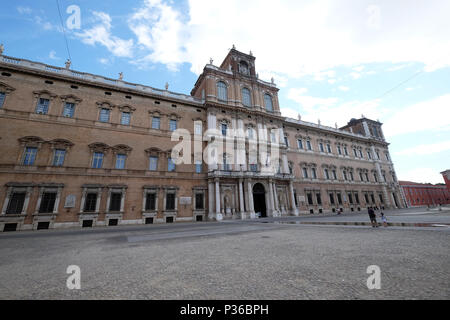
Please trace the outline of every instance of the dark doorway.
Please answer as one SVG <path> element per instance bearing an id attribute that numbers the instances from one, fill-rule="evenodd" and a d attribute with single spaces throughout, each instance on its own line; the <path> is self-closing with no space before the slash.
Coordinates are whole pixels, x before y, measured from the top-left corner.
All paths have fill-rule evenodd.
<path id="1" fill-rule="evenodd" d="M 267 217 L 266 206 L 265 195 L 265 191 L 264 186 L 260 183 L 258 183 L 254 185 L 253 189 L 253 193 L 254 207 L 255 213 L 260 213 L 260 217 Z"/>

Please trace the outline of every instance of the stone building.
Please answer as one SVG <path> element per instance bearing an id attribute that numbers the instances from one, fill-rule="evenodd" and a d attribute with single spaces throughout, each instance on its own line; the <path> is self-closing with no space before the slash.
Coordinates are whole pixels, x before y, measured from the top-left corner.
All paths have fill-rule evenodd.
<path id="1" fill-rule="evenodd" d="M 255 67 L 255 57 L 232 48 L 219 68 L 211 63 L 205 66 L 190 95 L 157 89 L 124 81 L 122 72 L 117 80 L 70 69 L 70 61 L 62 68 L 31 61 L 0 55 L 0 146 L 3 151 L 0 155 L 0 231 L 73 227 L 110 226 L 121 224 L 141 224 L 232 219 L 246 219 L 258 217 L 362 210 L 368 206 L 403 207 L 406 202 L 398 184 L 380 122 L 367 119 L 352 119 L 347 126 L 339 129 L 283 117 L 280 112 L 276 84 L 259 80 Z M 179 165 L 171 150 L 180 142 L 171 140 L 172 134 L 186 128 L 194 145 L 192 151 L 181 154 L 191 160 Z M 214 149 L 209 156 L 217 161 L 203 162 L 205 146 L 224 141 L 224 149 Z"/>

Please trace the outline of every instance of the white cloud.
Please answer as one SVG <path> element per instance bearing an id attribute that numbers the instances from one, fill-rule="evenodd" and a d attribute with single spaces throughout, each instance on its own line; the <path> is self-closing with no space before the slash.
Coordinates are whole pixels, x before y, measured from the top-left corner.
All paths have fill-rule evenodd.
<path id="1" fill-rule="evenodd" d="M 388 118 L 384 125 L 384 129 L 385 135 L 390 136 L 427 131 L 445 131 L 450 130 L 450 94 L 446 94 L 426 101 L 419 102 L 401 109 Z"/>
<path id="2" fill-rule="evenodd" d="M 349 87 L 343 86 L 339 86 L 338 89 L 342 91 L 348 91 L 351 89 Z"/>
<path id="3" fill-rule="evenodd" d="M 32 9 L 30 7 L 20 6 L 16 8 L 19 13 L 22 14 L 30 14 L 32 13 Z"/>
<path id="4" fill-rule="evenodd" d="M 101 12 L 92 12 L 98 23 L 91 28 L 83 30 L 83 32 L 76 32 L 75 35 L 77 36 L 85 43 L 93 46 L 98 43 L 106 47 L 110 52 L 119 57 L 132 57 L 133 41 L 132 39 L 127 40 L 121 39 L 111 34 L 111 17 L 107 13 Z"/>
<path id="5" fill-rule="evenodd" d="M 61 58 L 56 56 L 56 51 L 52 50 L 49 52 L 49 58 L 53 60 L 60 60 Z"/>
<path id="6" fill-rule="evenodd" d="M 403 172 L 401 168 L 396 170 L 399 180 L 416 182 L 421 183 L 430 183 L 434 184 L 439 183 L 444 183 L 443 178 L 439 171 L 432 168 L 420 167 Z"/>
<path id="7" fill-rule="evenodd" d="M 322 0 L 311 2 L 289 1 L 279 1 L 275 7 L 270 0 L 228 0 L 225 7 L 223 2 L 199 0 L 188 0 L 189 12 L 181 13 L 172 6 L 172 2 L 165 2 L 161 0 L 145 0 L 129 21 L 130 27 L 136 35 L 140 45 L 150 52 L 145 60 L 165 64 L 174 71 L 180 63 L 188 62 L 192 64 L 191 70 L 196 74 L 200 73 L 210 57 L 220 62 L 231 45 L 235 44 L 237 49 L 246 52 L 252 50 L 257 57 L 258 71 L 290 77 L 299 77 L 306 74 L 316 75 L 339 66 L 351 66 L 377 62 L 399 63 L 412 62 L 424 63 L 428 72 L 446 66 L 450 66 L 448 32 L 450 24 L 447 13 L 450 9 L 450 1 L 416 2 L 413 7 L 408 0 L 390 1 L 379 1 L 375 7 L 372 0 L 357 1 L 343 0 L 338 2 L 327 0 Z M 408 7 L 408 15 L 403 15 L 404 7 Z M 293 41 L 291 30 L 295 30 L 295 41 Z M 356 71 L 352 76 L 355 78 L 361 75 Z"/>
<path id="8" fill-rule="evenodd" d="M 354 79 L 355 79 L 355 80 L 360 78 L 361 76 L 361 74 L 356 72 L 352 72 L 351 74 L 350 72 L 350 76 Z"/>
<path id="9" fill-rule="evenodd" d="M 443 152 L 449 150 L 450 150 L 450 141 L 445 141 L 441 142 L 429 144 L 426 144 L 418 145 L 414 147 L 406 149 L 396 152 L 397 155 L 407 156 L 412 155 L 428 155 Z"/>

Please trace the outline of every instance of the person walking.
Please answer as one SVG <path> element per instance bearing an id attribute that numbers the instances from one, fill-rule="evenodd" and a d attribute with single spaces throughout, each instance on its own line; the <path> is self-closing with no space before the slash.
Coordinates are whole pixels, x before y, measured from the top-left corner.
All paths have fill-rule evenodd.
<path id="1" fill-rule="evenodd" d="M 379 213 L 381 214 L 381 219 L 384 227 L 385 227 L 389 226 L 387 224 L 387 219 L 383 212 Z"/>
<path id="2" fill-rule="evenodd" d="M 369 207 L 368 210 L 369 217 L 372 224 L 372 227 L 378 227 L 378 224 L 376 218 L 375 212 L 372 207 Z"/>

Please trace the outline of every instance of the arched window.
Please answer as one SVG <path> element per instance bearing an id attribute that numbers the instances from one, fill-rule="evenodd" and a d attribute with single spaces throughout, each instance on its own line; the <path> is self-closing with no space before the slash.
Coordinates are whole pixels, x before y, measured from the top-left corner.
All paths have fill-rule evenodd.
<path id="1" fill-rule="evenodd" d="M 229 100 L 227 99 L 228 95 L 227 94 L 227 87 L 225 83 L 221 81 L 217 83 L 217 92 L 218 100 L 225 101 Z"/>
<path id="2" fill-rule="evenodd" d="M 265 107 L 267 111 L 273 111 L 272 98 L 269 94 L 265 94 L 264 97 Z"/>
<path id="3" fill-rule="evenodd" d="M 250 90 L 246 88 L 243 88 L 242 91 L 242 102 L 244 106 L 249 107 L 251 106 L 251 99 Z"/>

